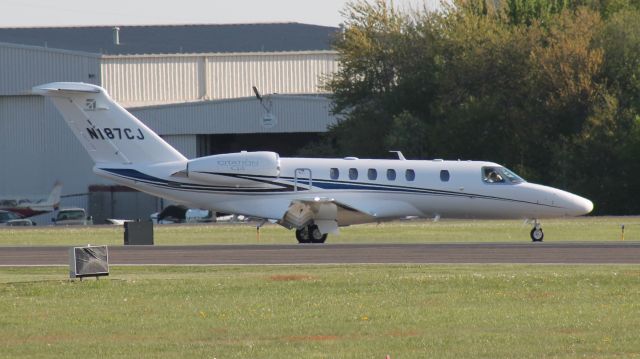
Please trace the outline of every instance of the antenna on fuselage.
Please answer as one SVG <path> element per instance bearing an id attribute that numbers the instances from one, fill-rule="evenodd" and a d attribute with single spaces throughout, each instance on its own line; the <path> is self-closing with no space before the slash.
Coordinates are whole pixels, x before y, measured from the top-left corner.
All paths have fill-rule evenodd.
<path id="1" fill-rule="evenodd" d="M 396 153 L 398 157 L 399 160 L 406 160 L 406 159 L 402 153 L 401 151 L 397 150 L 392 150 L 388 152 L 392 153 Z"/>

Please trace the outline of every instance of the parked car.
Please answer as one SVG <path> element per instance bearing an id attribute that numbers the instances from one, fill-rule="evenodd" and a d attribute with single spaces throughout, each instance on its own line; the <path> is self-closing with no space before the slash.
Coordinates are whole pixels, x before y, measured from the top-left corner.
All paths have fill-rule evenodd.
<path id="1" fill-rule="evenodd" d="M 15 213 L 8 211 L 0 210 L 0 225 L 5 226 L 32 226 L 36 224 L 29 219 L 21 217 Z"/>
<path id="2" fill-rule="evenodd" d="M 83 208 L 65 208 L 59 210 L 56 216 L 52 221 L 55 225 L 92 225 L 93 221 L 92 217 L 88 216 Z"/>
<path id="3" fill-rule="evenodd" d="M 19 219 L 11 220 L 5 223 L 6 226 L 34 226 L 37 224 L 31 220 L 27 218 L 21 218 Z"/>

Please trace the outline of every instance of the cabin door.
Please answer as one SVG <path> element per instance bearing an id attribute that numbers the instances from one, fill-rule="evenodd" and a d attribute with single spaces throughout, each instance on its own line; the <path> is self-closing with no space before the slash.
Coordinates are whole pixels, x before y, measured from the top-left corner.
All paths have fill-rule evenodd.
<path id="1" fill-rule="evenodd" d="M 298 191 L 298 189 L 311 189 L 313 184 L 312 183 L 312 173 L 311 169 L 307 168 L 296 168 L 294 176 L 294 191 Z"/>

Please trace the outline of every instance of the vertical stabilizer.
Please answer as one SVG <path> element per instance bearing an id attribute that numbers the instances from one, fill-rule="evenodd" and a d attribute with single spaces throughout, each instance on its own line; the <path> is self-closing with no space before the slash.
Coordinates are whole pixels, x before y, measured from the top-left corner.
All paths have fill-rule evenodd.
<path id="1" fill-rule="evenodd" d="M 46 202 L 47 205 L 51 205 L 53 209 L 57 210 L 59 208 L 61 197 L 62 187 L 62 183 L 58 181 L 56 181 L 52 190 Z"/>
<path id="2" fill-rule="evenodd" d="M 106 91 L 101 87 L 91 84 L 67 82 L 55 82 L 34 87 L 33 92 L 50 98 L 63 117 L 65 121 L 96 163 L 147 164 L 163 162 L 186 161 L 185 157 L 167 143 L 144 124 L 110 98 Z"/>

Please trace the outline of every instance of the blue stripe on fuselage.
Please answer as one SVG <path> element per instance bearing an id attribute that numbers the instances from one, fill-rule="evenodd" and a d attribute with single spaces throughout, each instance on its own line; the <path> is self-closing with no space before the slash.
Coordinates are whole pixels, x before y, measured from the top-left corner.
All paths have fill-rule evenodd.
<path id="1" fill-rule="evenodd" d="M 152 176 L 143 173 L 139 171 L 134 169 L 112 168 L 100 168 L 100 170 L 112 173 L 117 175 L 121 177 L 138 181 L 144 181 L 164 183 L 168 183 L 168 181 Z"/>
<path id="2" fill-rule="evenodd" d="M 148 175 L 133 169 L 112 169 L 105 168 L 100 170 L 112 173 L 123 178 L 147 183 L 176 190 L 203 191 L 230 193 L 250 193 L 260 192 L 266 194 L 288 192 L 294 192 L 290 184 L 275 181 L 278 179 L 295 183 L 295 179 L 290 177 L 278 177 L 222 174 L 217 175 L 253 180 L 257 182 L 271 184 L 275 186 L 285 186 L 288 188 L 276 188 L 272 189 L 264 188 L 259 188 L 210 186 L 180 182 L 169 181 Z M 556 206 L 536 203 L 514 199 L 467 193 L 461 193 L 449 191 L 414 187 L 406 187 L 381 184 L 377 185 L 326 180 L 313 180 L 313 187 L 320 188 L 326 190 L 352 190 L 386 192 L 397 192 L 441 196 L 464 197 L 471 197 L 495 200 L 518 202 L 540 205 L 547 207 L 558 207 Z M 300 187 L 299 190 L 308 190 L 308 188 Z M 298 183 L 298 186 L 307 186 L 303 183 Z"/>

